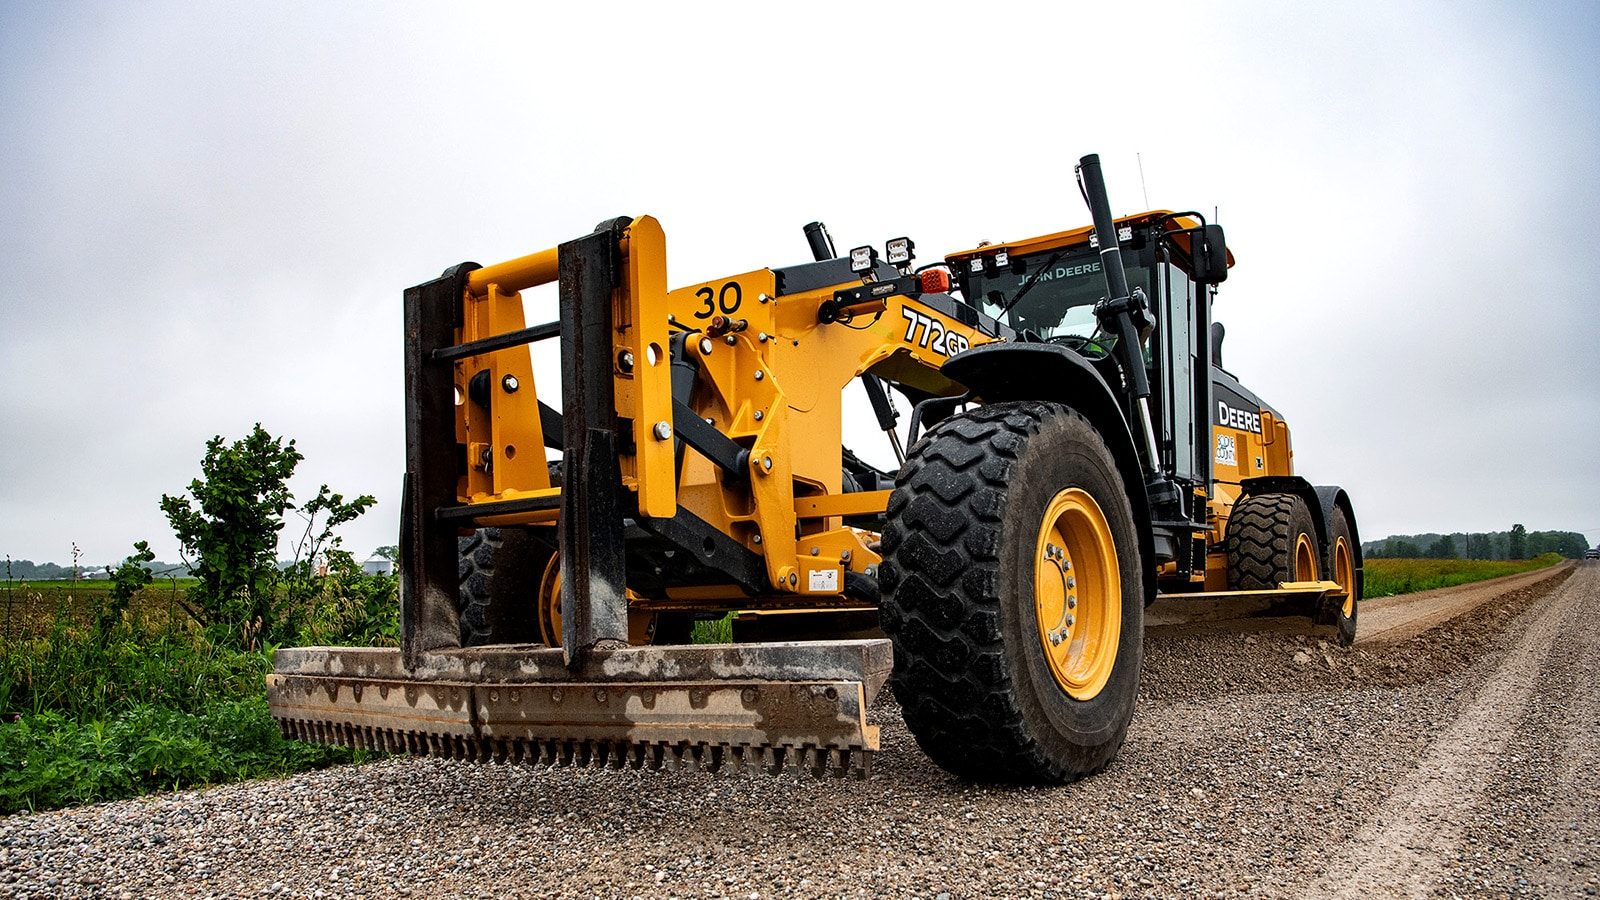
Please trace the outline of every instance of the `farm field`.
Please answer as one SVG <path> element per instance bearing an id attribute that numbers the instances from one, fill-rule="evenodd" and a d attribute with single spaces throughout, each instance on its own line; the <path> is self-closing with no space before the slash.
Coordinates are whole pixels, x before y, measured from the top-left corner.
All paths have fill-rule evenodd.
<path id="1" fill-rule="evenodd" d="M 1370 599 L 1455 586 L 1545 568 L 1561 562 L 1560 555 L 1549 553 L 1529 560 L 1398 559 L 1368 559 L 1364 565 L 1365 578 L 1364 597 Z"/>

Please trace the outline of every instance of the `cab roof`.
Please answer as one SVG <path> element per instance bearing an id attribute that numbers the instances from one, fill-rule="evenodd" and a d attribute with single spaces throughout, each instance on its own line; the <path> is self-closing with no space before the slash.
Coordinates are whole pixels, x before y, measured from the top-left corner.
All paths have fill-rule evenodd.
<path id="1" fill-rule="evenodd" d="M 1002 251 L 1010 255 L 1027 255 L 1087 243 L 1094 227 L 1090 225 L 1073 229 L 1014 241 L 984 244 L 974 249 L 948 254 L 944 260 L 952 265 L 978 257 L 992 256 Z M 1201 224 L 1199 220 L 1187 215 L 1176 215 L 1168 210 L 1153 210 L 1114 219 L 1114 225 L 1119 228 L 1124 225 L 1137 226 L 1167 218 L 1180 228 L 1191 228 Z M 1190 252 L 1190 236 L 1186 234 L 1173 235 L 1174 242 L 1186 253 Z M 1227 257 L 1229 268 L 1233 267 L 1235 260 L 1230 248 Z"/>

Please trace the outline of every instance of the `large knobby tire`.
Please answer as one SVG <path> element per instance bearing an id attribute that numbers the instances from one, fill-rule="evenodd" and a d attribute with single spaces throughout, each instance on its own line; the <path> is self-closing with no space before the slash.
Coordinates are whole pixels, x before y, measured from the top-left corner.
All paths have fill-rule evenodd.
<path id="1" fill-rule="evenodd" d="M 1358 550 L 1345 510 L 1337 507 L 1329 524 L 1323 577 L 1339 583 L 1341 590 L 1322 599 L 1316 619 L 1317 623 L 1336 626 L 1339 643 L 1343 646 L 1349 646 L 1355 641 L 1361 589 L 1355 562 Z"/>
<path id="2" fill-rule="evenodd" d="M 1234 504 L 1228 520 L 1225 542 L 1228 564 L 1228 583 L 1231 590 L 1273 590 L 1283 582 L 1318 580 L 1319 545 L 1311 512 L 1300 496 L 1284 493 L 1268 493 L 1248 497 Z"/>
<path id="3" fill-rule="evenodd" d="M 893 688 L 919 746 L 942 768 L 967 779 L 1022 783 L 1063 783 L 1101 771 L 1124 742 L 1136 698 L 1142 655 L 1144 591 L 1135 522 L 1127 492 L 1109 449 L 1092 424 L 1072 410 L 1041 401 L 992 404 L 942 422 L 914 447 L 889 502 L 883 544 L 881 625 L 895 645 Z"/>
<path id="4" fill-rule="evenodd" d="M 521 529 L 482 527 L 459 539 L 459 614 L 461 645 L 467 647 L 506 643 L 536 643 L 541 642 L 536 597 L 541 576 L 553 553 Z"/>

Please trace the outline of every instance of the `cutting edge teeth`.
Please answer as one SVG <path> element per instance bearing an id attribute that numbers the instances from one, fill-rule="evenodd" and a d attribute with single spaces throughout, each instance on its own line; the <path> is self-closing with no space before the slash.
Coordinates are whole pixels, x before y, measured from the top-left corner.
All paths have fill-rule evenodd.
<path id="1" fill-rule="evenodd" d="M 870 773 L 874 751 L 853 747 L 679 743 L 675 744 L 516 738 L 478 738 L 468 735 L 394 730 L 320 721 L 279 719 L 280 730 L 285 738 L 383 753 L 399 753 L 470 761 L 595 768 L 703 772 L 717 774 L 780 775 L 866 778 Z"/>

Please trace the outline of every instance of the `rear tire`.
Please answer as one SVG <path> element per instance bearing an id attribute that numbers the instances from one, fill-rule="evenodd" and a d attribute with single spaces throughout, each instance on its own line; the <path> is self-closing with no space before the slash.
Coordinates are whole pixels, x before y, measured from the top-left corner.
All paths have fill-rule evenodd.
<path id="1" fill-rule="evenodd" d="M 1300 497 L 1285 493 L 1268 493 L 1249 497 L 1235 503 L 1229 516 L 1225 541 L 1228 563 L 1228 582 L 1230 590 L 1273 590 L 1282 582 L 1316 580 L 1319 553 L 1314 521 L 1309 509 Z"/>
<path id="2" fill-rule="evenodd" d="M 1135 522 L 1121 475 L 1102 437 L 1083 416 L 1055 404 L 1027 401 L 991 405 L 945 420 L 914 447 L 889 503 L 883 545 L 881 625 L 895 647 L 893 686 L 918 745 L 942 768 L 967 779 L 1024 783 L 1065 783 L 1102 770 L 1122 745 L 1133 710 L 1141 665 L 1144 593 Z"/>
<path id="3" fill-rule="evenodd" d="M 1324 562 L 1325 577 L 1340 584 L 1342 592 L 1323 598 L 1316 619 L 1317 623 L 1336 626 L 1340 646 L 1351 646 L 1356 636 L 1361 587 L 1355 564 L 1356 543 L 1346 514 L 1343 509 L 1336 508 L 1329 526 L 1326 558 Z"/>

